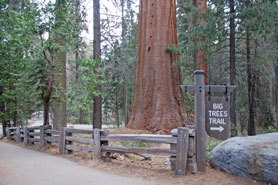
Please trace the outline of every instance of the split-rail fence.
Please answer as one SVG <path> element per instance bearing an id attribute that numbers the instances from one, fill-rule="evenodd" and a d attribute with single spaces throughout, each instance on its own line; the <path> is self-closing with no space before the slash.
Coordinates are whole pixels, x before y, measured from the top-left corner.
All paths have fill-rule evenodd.
<path id="1" fill-rule="evenodd" d="M 25 147 L 36 143 L 40 145 L 40 148 L 44 148 L 47 144 L 54 143 L 58 144 L 60 154 L 72 154 L 73 151 L 84 152 L 82 153 L 93 154 L 94 161 L 98 161 L 103 157 L 107 159 L 111 153 L 126 153 L 159 155 L 169 156 L 172 171 L 175 171 L 176 175 L 183 175 L 188 172 L 193 173 L 197 172 L 195 144 L 194 138 L 195 138 L 195 127 L 183 127 L 171 130 L 171 135 L 132 134 L 109 134 L 109 130 L 104 130 L 96 129 L 86 130 L 70 128 L 62 128 L 58 131 L 53 129 L 50 125 L 46 126 L 20 127 L 10 127 L 6 128 L 7 138 L 9 140 L 13 140 L 18 143 L 24 142 Z M 115 142 L 136 143 L 160 143 L 169 144 L 169 148 L 134 147 L 116 146 L 109 145 L 109 142 Z M 82 137 L 82 135 L 90 136 L 88 137 Z"/>

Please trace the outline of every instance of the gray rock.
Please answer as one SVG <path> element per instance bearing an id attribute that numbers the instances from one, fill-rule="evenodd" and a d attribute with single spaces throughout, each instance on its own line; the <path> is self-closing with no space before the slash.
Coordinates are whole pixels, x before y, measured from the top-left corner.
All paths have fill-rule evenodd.
<path id="1" fill-rule="evenodd" d="M 211 166 L 217 169 L 234 175 L 241 176 L 261 181 L 264 181 L 276 185 L 278 185 L 278 133 L 273 133 L 267 134 L 245 137 L 237 137 L 231 138 L 221 143 L 216 147 L 213 150 L 210 154 L 209 159 Z"/>

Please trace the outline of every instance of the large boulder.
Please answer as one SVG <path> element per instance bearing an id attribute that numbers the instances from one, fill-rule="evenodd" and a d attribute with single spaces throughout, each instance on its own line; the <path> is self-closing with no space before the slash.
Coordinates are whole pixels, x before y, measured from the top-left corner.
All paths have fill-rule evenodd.
<path id="1" fill-rule="evenodd" d="M 264 134 L 255 136 L 243 137 L 237 137 L 231 138 L 221 143 L 216 147 L 213 150 L 210 154 L 209 158 L 211 166 L 217 169 L 234 175 L 241 176 L 267 182 L 276 185 L 278 185 L 278 133 L 271 133 L 269 134 Z"/>

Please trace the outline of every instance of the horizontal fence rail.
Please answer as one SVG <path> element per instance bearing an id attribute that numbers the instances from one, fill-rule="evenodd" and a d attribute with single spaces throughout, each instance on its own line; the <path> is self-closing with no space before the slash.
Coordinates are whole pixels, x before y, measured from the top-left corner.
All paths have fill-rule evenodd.
<path id="1" fill-rule="evenodd" d="M 88 130 L 69 128 L 61 128 L 59 131 L 55 130 L 50 126 L 34 126 L 32 127 L 12 127 L 6 128 L 8 140 L 13 140 L 17 142 L 24 142 L 25 146 L 37 143 L 39 143 L 41 148 L 45 147 L 47 144 L 54 143 L 59 144 L 59 154 L 70 154 L 74 151 L 89 154 L 93 154 L 95 162 L 96 161 L 100 160 L 103 154 L 106 158 L 112 153 L 131 153 L 143 155 L 145 154 L 169 156 L 172 170 L 178 175 L 184 175 L 188 171 L 192 173 L 197 173 L 195 143 L 194 139 L 195 137 L 195 127 L 185 127 L 171 130 L 171 135 L 136 134 L 109 134 L 108 130 L 92 129 Z M 117 146 L 109 145 L 109 143 L 119 143 L 117 142 L 132 143 L 152 143 L 169 144 L 169 148 L 159 148 L 139 147 Z"/>

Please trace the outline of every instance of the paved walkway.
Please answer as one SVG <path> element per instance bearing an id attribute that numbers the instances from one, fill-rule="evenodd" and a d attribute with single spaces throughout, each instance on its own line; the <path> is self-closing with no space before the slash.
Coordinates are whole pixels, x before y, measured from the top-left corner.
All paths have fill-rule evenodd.
<path id="1" fill-rule="evenodd" d="M 58 157 L 36 151 L 31 150 L 20 147 L 12 144 L 6 143 L 0 141 L 0 185 L 150 185 L 155 183 L 138 179 L 110 174 L 85 167 L 63 158 Z"/>

